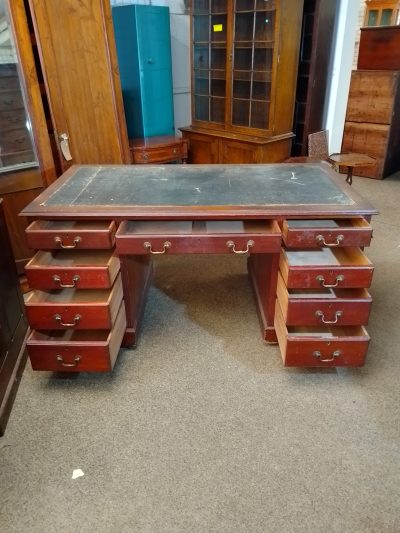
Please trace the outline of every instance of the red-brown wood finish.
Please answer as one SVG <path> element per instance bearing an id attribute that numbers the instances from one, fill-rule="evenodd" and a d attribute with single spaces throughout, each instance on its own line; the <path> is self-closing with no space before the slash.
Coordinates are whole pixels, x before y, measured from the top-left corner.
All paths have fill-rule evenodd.
<path id="1" fill-rule="evenodd" d="M 381 27 L 367 27 L 361 28 L 360 42 L 357 68 L 360 70 L 400 70 L 400 58 L 398 52 L 400 45 L 400 26 L 383 26 Z"/>
<path id="2" fill-rule="evenodd" d="M 137 164 L 153 164 L 173 162 L 177 161 L 183 163 L 187 163 L 188 153 L 188 140 L 179 137 L 169 136 L 154 136 L 156 137 L 138 138 L 129 140 L 129 145 L 132 156 L 132 163 Z"/>
<path id="3" fill-rule="evenodd" d="M 282 238 L 287 248 L 306 248 L 347 246 L 358 247 L 369 246 L 372 236 L 372 227 L 362 218 L 358 219 L 337 220 L 338 227 L 328 227 L 324 224 L 324 220 L 318 221 L 311 221 L 309 226 L 302 224 L 301 227 L 293 227 L 290 223 L 296 221 L 283 221 L 282 228 Z M 306 223 L 308 221 L 301 221 Z"/>
<path id="4" fill-rule="evenodd" d="M 26 230 L 26 237 L 29 246 L 34 249 L 50 250 L 55 249 L 108 249 L 113 247 L 115 239 L 116 225 L 114 221 L 88 221 L 84 222 L 74 221 L 55 221 L 39 220 L 31 223 Z"/>

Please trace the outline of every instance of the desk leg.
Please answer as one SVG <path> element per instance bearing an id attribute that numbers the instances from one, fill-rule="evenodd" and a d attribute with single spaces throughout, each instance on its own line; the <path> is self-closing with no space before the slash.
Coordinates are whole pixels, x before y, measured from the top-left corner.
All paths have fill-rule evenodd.
<path id="1" fill-rule="evenodd" d="M 279 257 L 280 253 L 272 253 L 268 254 L 251 254 L 248 259 L 248 270 L 252 284 L 256 300 L 257 309 L 261 326 L 263 338 L 267 343 L 276 343 L 277 339 L 274 326 L 274 319 Z"/>
<path id="2" fill-rule="evenodd" d="M 122 343 L 123 347 L 134 346 L 137 344 L 138 334 L 146 300 L 146 296 L 150 285 L 152 272 L 153 271 L 151 259 L 148 255 L 138 256 L 126 256 L 122 255 L 120 258 L 124 300 L 127 320 L 127 328 Z"/>

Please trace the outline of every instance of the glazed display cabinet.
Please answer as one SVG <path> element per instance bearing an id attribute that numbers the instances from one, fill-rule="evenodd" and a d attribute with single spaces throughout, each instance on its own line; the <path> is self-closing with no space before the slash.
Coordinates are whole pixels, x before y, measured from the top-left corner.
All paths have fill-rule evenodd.
<path id="1" fill-rule="evenodd" d="M 292 138 L 293 114 L 303 2 L 292 0 L 193 0 L 191 16 L 192 58 L 192 126 L 182 129 L 183 136 L 190 140 L 190 162 L 197 163 L 277 162 L 289 157 Z"/>

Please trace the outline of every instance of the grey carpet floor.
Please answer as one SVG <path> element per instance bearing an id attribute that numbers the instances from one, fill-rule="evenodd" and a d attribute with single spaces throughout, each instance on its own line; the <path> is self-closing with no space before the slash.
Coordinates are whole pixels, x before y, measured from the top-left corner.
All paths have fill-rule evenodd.
<path id="1" fill-rule="evenodd" d="M 283 369 L 278 347 L 263 344 L 243 258 L 204 256 L 165 257 L 157 262 L 155 281 L 147 304 L 144 323 L 138 349 L 122 351 L 112 375 L 84 374 L 66 381 L 48 373 L 35 373 L 27 366 L 5 436 L 0 441 L 0 532 L 41 532 L 281 532 L 396 533 L 400 532 L 400 452 L 399 426 L 400 329 L 399 316 L 400 288 L 400 175 L 381 181 L 355 178 L 354 188 L 373 202 L 382 212 L 373 220 L 374 238 L 367 253 L 376 266 L 371 292 L 375 300 L 368 330 L 372 338 L 366 366 L 360 369 Z M 72 470 L 81 468 L 85 476 L 72 480 Z"/>

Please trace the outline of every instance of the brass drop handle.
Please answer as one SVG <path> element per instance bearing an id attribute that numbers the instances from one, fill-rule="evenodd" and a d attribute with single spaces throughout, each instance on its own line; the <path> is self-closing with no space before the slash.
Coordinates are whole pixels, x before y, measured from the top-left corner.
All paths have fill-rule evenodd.
<path id="1" fill-rule="evenodd" d="M 81 315 L 77 314 L 74 316 L 73 321 L 72 323 L 66 323 L 62 321 L 62 318 L 60 314 L 55 314 L 54 316 L 54 320 L 59 324 L 64 327 L 75 327 L 79 322 L 81 318 Z"/>
<path id="2" fill-rule="evenodd" d="M 61 279 L 60 276 L 56 275 L 53 275 L 53 279 L 54 283 L 58 284 L 60 288 L 72 288 L 76 287 L 76 285 L 80 280 L 80 276 L 78 275 L 74 275 L 72 278 L 72 283 L 70 284 L 65 284 L 61 283 Z"/>
<path id="3" fill-rule="evenodd" d="M 341 275 L 336 276 L 336 282 L 333 284 L 326 284 L 325 281 L 324 276 L 320 275 L 317 276 L 316 279 L 321 285 L 322 287 L 327 288 L 334 288 L 338 286 L 340 282 L 343 282 L 345 278 L 344 275 L 340 274 Z"/>
<path id="4" fill-rule="evenodd" d="M 255 244 L 253 240 L 249 240 L 246 245 L 246 249 L 242 250 L 238 250 L 236 249 L 234 241 L 228 241 L 227 240 L 226 245 L 233 253 L 238 254 L 245 254 L 249 253 L 250 248 L 254 246 L 254 244 Z"/>
<path id="5" fill-rule="evenodd" d="M 334 320 L 325 320 L 324 312 L 320 310 L 315 311 L 315 315 L 317 318 L 321 318 L 321 322 L 324 324 L 335 324 L 337 323 L 339 318 L 343 315 L 343 311 L 340 310 L 336 311 L 334 317 L 335 317 Z"/>
<path id="6" fill-rule="evenodd" d="M 61 366 L 66 367 L 77 367 L 81 359 L 81 356 L 78 355 L 74 357 L 74 362 L 70 363 L 66 363 L 61 355 L 56 355 L 56 360 Z"/>
<path id="7" fill-rule="evenodd" d="M 145 243 L 144 241 L 144 247 L 150 254 L 157 255 L 165 254 L 167 251 L 172 245 L 171 246 L 171 242 L 167 241 L 164 242 L 162 251 L 155 251 L 152 249 L 152 245 L 151 243 L 146 241 Z"/>
<path id="8" fill-rule="evenodd" d="M 342 355 L 342 352 L 339 350 L 337 350 L 333 352 L 331 357 L 329 358 L 323 358 L 322 353 L 319 351 L 315 351 L 313 352 L 313 356 L 317 358 L 322 362 L 332 362 L 337 358 Z"/>
<path id="9" fill-rule="evenodd" d="M 72 245 L 67 245 L 63 244 L 62 239 L 61 237 L 57 236 L 55 236 L 54 239 L 54 243 L 58 246 L 63 249 L 73 249 L 77 247 L 81 242 L 82 240 L 80 236 L 75 237 Z"/>
<path id="10" fill-rule="evenodd" d="M 335 247 L 340 246 L 340 245 L 344 239 L 344 235 L 341 234 L 337 236 L 336 241 L 331 243 L 327 243 L 324 236 L 320 234 L 319 234 L 315 236 L 316 243 L 320 246 L 331 247 Z"/>

